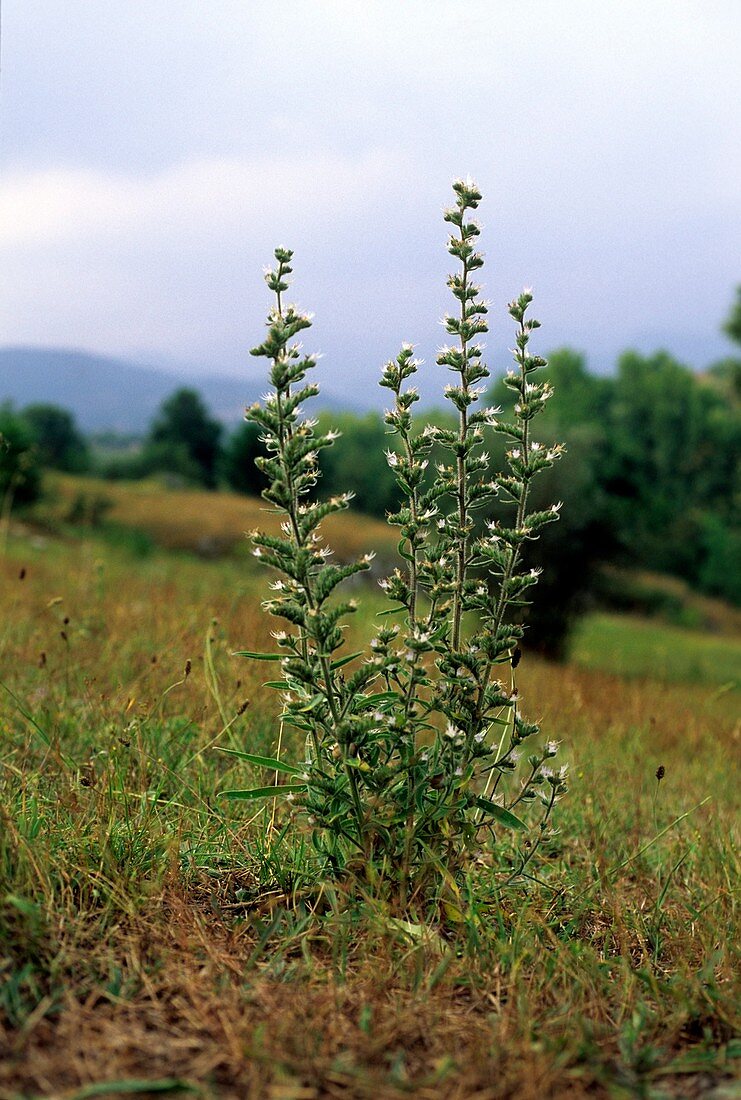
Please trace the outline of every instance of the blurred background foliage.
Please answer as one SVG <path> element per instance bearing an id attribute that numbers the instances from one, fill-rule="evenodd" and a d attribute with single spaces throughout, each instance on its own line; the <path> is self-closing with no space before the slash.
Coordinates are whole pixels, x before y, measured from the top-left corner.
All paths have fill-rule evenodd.
<path id="1" fill-rule="evenodd" d="M 661 351 L 648 355 L 626 350 L 610 377 L 591 374 L 580 352 L 563 347 L 551 353 L 547 373 L 555 392 L 537 428 L 543 442 L 565 441 L 567 456 L 534 485 L 535 505 L 564 501 L 561 522 L 548 527 L 528 551 L 532 564 L 544 566 L 535 604 L 526 611 L 528 645 L 558 658 L 565 655 L 573 624 L 588 607 L 602 606 L 651 611 L 667 601 L 630 580 L 642 570 L 681 580 L 697 592 L 741 605 L 741 523 L 739 519 L 741 434 L 741 359 L 729 357 L 698 374 Z M 265 484 L 253 461 L 264 449 L 256 425 L 247 422 L 229 432 L 214 418 L 196 390 L 181 387 L 161 405 L 146 436 L 140 440 L 85 439 L 69 412 L 52 404 L 0 409 L 0 490 L 3 512 L 31 507 L 43 491 L 43 468 L 111 480 L 137 481 L 155 478 L 172 488 L 224 489 L 255 497 Z M 322 412 L 322 428 L 337 427 L 342 433 L 334 446 L 321 452 L 322 493 L 354 491 L 354 511 L 381 519 L 397 506 L 397 489 L 383 452 L 393 443 L 380 413 Z M 741 348 L 741 287 L 724 330 Z M 512 397 L 500 379 L 492 385 L 488 402 L 507 409 Z M 433 409 L 422 414 L 427 421 L 445 424 L 447 413 Z M 492 464 L 500 462 L 502 442 L 493 436 Z"/>

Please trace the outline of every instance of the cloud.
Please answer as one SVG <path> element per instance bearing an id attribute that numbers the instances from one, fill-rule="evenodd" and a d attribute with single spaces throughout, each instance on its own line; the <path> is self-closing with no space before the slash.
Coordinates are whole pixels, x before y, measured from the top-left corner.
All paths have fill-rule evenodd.
<path id="1" fill-rule="evenodd" d="M 77 239 L 106 239 L 141 233 L 211 236 L 248 225 L 301 220 L 317 231 L 331 223 L 351 221 L 359 212 L 384 201 L 397 187 L 394 157 L 380 150 L 356 156 L 322 155 L 297 158 L 279 157 L 251 161 L 235 158 L 215 158 L 190 161 L 147 176 L 78 169 L 56 169 L 8 172 L 0 193 L 0 246 L 53 245 Z"/>

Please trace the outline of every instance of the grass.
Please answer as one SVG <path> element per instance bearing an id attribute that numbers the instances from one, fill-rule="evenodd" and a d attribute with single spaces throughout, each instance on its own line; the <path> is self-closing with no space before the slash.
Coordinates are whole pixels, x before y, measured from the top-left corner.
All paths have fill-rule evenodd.
<path id="1" fill-rule="evenodd" d="M 622 676 L 705 685 L 730 690 L 737 688 L 741 677 L 741 637 L 716 637 L 631 616 L 593 614 L 584 619 L 577 629 L 572 649 L 572 658 L 575 663 L 587 669 L 612 671 Z"/>
<path id="2" fill-rule="evenodd" d="M 622 618 L 598 617 L 585 621 L 570 665 L 554 665 L 526 656 L 517 674 L 525 706 L 563 745 L 575 779 L 560 816 L 561 834 L 529 889 L 496 894 L 486 851 L 472 873 L 458 922 L 438 929 L 402 923 L 379 902 L 354 903 L 338 889 L 317 891 L 301 834 L 282 834 L 283 808 L 256 810 L 219 801 L 217 790 L 263 779 L 216 746 L 272 751 L 280 735 L 264 668 L 232 657 L 234 649 L 267 646 L 269 625 L 258 607 L 267 576 L 237 557 L 212 562 L 160 548 L 153 512 L 198 531 L 223 522 L 234 535 L 255 524 L 248 501 L 218 496 L 166 495 L 149 488 L 148 551 L 96 535 L 52 537 L 15 529 L 0 565 L 4 617 L 0 626 L 0 900 L 0 1098 L 151 1094 L 186 1089 L 197 1096 L 309 1100 L 315 1097 L 657 1097 L 731 1095 L 738 1053 L 736 788 L 732 765 L 739 752 L 738 696 L 731 686 L 739 642 Z M 113 486 L 120 524 L 133 519 L 133 490 Z M 355 518 L 346 528 L 348 550 L 367 533 Z M 359 638 L 373 629 L 367 614 L 353 626 Z M 282 752 L 299 751 L 283 733 Z"/>
<path id="3" fill-rule="evenodd" d="M 96 515 L 125 542 L 135 533 L 148 539 L 150 543 L 165 549 L 190 552 L 207 559 L 249 552 L 244 534 L 257 527 L 277 534 L 280 518 L 265 512 L 261 500 L 223 491 L 205 494 L 200 490 L 172 489 L 165 491 L 156 480 L 132 482 L 107 482 L 80 476 L 55 474 L 48 477 L 46 502 L 40 513 L 55 528 L 71 515 L 83 520 Z M 364 517 L 359 523 L 357 516 L 342 512 L 326 520 L 326 534 L 341 557 L 348 560 L 372 549 L 387 560 L 394 552 L 398 538 L 386 523 Z"/>

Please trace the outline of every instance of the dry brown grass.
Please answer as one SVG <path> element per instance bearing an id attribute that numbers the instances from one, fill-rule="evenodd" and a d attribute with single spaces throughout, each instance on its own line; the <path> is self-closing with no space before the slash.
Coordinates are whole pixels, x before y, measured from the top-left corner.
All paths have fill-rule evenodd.
<path id="1" fill-rule="evenodd" d="M 157 545 L 166 549 L 191 551 L 205 557 L 216 557 L 247 545 L 246 534 L 258 527 L 273 533 L 278 531 L 279 518 L 267 510 L 265 503 L 259 499 L 226 492 L 205 493 L 198 490 L 170 489 L 166 491 L 155 481 L 129 482 L 103 482 L 88 478 L 57 474 L 49 478 L 47 514 L 58 521 L 68 515 L 76 500 L 83 511 L 94 506 L 95 499 L 107 502 L 106 519 L 121 526 L 142 531 L 149 535 Z M 347 512 L 330 517 L 325 526 L 328 541 L 342 560 L 349 560 L 371 550 L 388 555 L 393 552 L 398 541 L 385 523 L 365 517 L 360 518 Z"/>
<path id="2" fill-rule="evenodd" d="M 438 955 L 409 959 L 412 952 L 378 938 L 355 943 L 340 981 L 323 937 L 308 934 L 288 945 L 283 973 L 276 977 L 274 962 L 258 962 L 245 973 L 245 960 L 254 953 L 254 932 L 248 927 L 235 928 L 174 886 L 116 935 L 116 960 L 138 979 L 135 993 L 121 998 L 93 988 L 82 997 L 71 988 L 53 1018 L 40 1015 L 16 1033 L 0 1029 L 0 1095 L 74 1096 L 82 1085 L 126 1079 L 176 1079 L 192 1085 L 203 1096 L 285 1100 L 318 1100 L 322 1098 L 400 1098 L 411 1092 L 422 1100 L 486 1100 L 643 1094 L 624 1062 L 619 1030 L 640 1000 L 641 984 L 626 967 L 616 963 L 609 982 L 591 986 L 575 981 L 576 954 L 555 950 L 549 982 L 532 958 L 516 973 L 494 962 L 484 979 L 473 983 L 466 963 L 455 959 L 441 982 L 434 981 Z M 730 1075 L 731 1065 L 697 1061 L 679 1057 L 702 1032 L 704 1022 L 677 1011 L 667 1020 L 650 1022 L 644 1039 L 660 1034 L 667 1061 L 655 1080 L 666 1096 L 702 1097 Z M 708 1005 L 708 1020 L 724 1043 L 731 1027 L 713 1017 Z M 411 976 L 416 971 L 424 976 L 415 989 Z"/>

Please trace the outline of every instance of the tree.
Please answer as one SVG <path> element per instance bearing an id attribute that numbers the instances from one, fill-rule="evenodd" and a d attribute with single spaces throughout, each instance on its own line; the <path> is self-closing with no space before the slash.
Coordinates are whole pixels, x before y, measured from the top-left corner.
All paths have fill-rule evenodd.
<path id="1" fill-rule="evenodd" d="M 333 447 L 323 449 L 318 456 L 324 489 L 334 496 L 350 490 L 354 493 L 353 508 L 361 512 L 382 518 L 399 506 L 399 493 L 395 478 L 384 456 L 384 450 L 391 444 L 380 416 L 374 412 L 360 417 L 349 412 L 338 415 L 325 413 L 319 417 L 319 428 L 322 433 L 334 428 L 341 432 Z"/>
<path id="2" fill-rule="evenodd" d="M 8 405 L 2 405 L 0 409 L 0 509 L 4 512 L 14 505 L 31 503 L 39 496 L 41 485 L 41 474 L 32 432 L 25 420 Z"/>
<path id="3" fill-rule="evenodd" d="M 736 462 L 740 440 L 738 417 L 717 391 L 663 351 L 647 357 L 631 351 L 621 356 L 609 420 L 610 451 L 603 484 L 610 497 L 610 512 L 625 549 L 637 564 L 674 573 L 696 582 L 702 558 L 701 516 L 708 511 L 730 520 L 734 508 L 733 489 L 737 479 Z"/>
<path id="4" fill-rule="evenodd" d="M 228 486 L 235 491 L 249 495 L 259 495 L 269 482 L 265 476 L 255 465 L 256 458 L 266 454 L 265 446 L 260 442 L 261 431 L 256 424 L 248 421 L 238 427 L 228 439 L 222 454 L 221 472 Z"/>
<path id="5" fill-rule="evenodd" d="M 22 415 L 30 427 L 34 437 L 40 461 L 42 465 L 68 472 L 79 473 L 88 469 L 90 464 L 90 456 L 87 444 L 77 427 L 73 416 L 69 411 L 51 404 L 35 404 L 25 408 Z"/>
<path id="6" fill-rule="evenodd" d="M 724 332 L 729 336 L 734 343 L 741 345 L 741 285 L 736 290 L 736 298 L 732 306 L 728 317 L 723 327 Z"/>
<path id="7" fill-rule="evenodd" d="M 163 402 L 158 415 L 150 430 L 141 459 L 143 469 L 175 472 L 197 481 L 205 487 L 211 489 L 216 487 L 222 427 L 217 421 L 211 418 L 201 396 L 194 390 L 182 387 Z"/>

